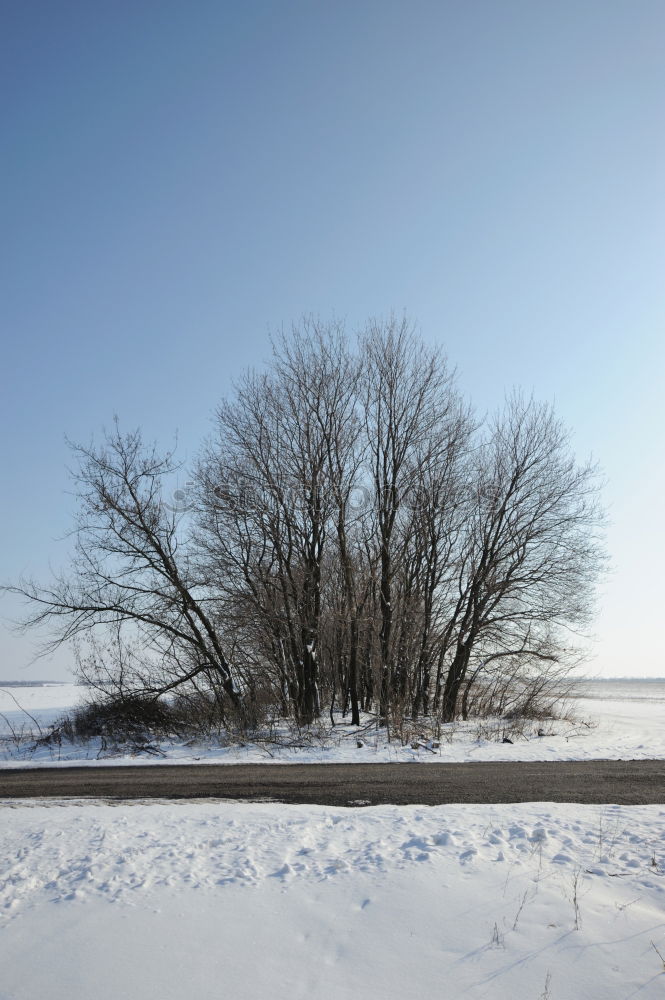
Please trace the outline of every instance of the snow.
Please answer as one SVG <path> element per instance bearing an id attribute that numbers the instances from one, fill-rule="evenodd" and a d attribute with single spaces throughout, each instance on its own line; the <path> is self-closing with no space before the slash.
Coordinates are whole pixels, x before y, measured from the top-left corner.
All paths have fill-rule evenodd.
<path id="1" fill-rule="evenodd" d="M 335 808 L 218 802 L 111 804 L 82 802 L 42 803 L 0 802 L 0 949 L 2 956 L 1 1000 L 143 997 L 147 1000 L 244 998 L 364 1000 L 440 996 L 498 1000 L 520 998 L 653 998 L 662 996 L 665 972 L 653 945 L 665 956 L 665 808 L 536 804 L 482 806 Z"/>
<path id="2" fill-rule="evenodd" d="M 665 759 L 665 682 L 632 682 L 595 682 L 580 687 L 580 696 L 570 701 L 574 719 L 527 723 L 522 734 L 514 734 L 504 720 L 474 720 L 442 727 L 440 746 L 435 749 L 424 740 L 418 748 L 389 741 L 369 725 L 359 738 L 364 745 L 358 748 L 358 730 L 346 724 L 331 727 L 325 718 L 320 733 L 304 734 L 296 740 L 301 746 L 289 747 L 267 742 L 248 742 L 245 746 L 190 742 L 160 742 L 158 755 L 141 753 L 125 748 L 102 751 L 98 742 L 82 745 L 64 744 L 60 747 L 36 747 L 27 740 L 19 750 L 11 738 L 0 741 L 0 767 L 62 766 L 75 765 L 190 763 L 379 763 L 412 760 L 446 762 L 521 760 Z M 61 717 L 69 706 L 83 699 L 85 691 L 74 684 L 48 687 L 0 689 L 0 735 L 9 733 L 3 715 L 15 730 L 36 731 L 33 723 L 16 705 L 14 698 L 44 727 Z M 514 744 L 500 742 L 506 729 Z M 294 739 L 284 729 L 281 734 L 284 743 Z M 417 725 L 411 732 L 418 735 Z"/>
<path id="3" fill-rule="evenodd" d="M 0 1000 L 85 1000 L 213 998 L 292 1000 L 406 1000 L 418 996 L 477 1000 L 651 998 L 662 997 L 665 975 L 665 910 L 665 806 L 591 806 L 543 803 L 499 805 L 393 806 L 339 808 L 217 801 L 115 803 L 85 800 L 0 800 Z M 436 751 L 391 745 L 369 728 L 359 749 L 352 727 L 336 727 L 327 744 L 290 752 L 272 747 L 162 746 L 166 761 L 262 761 L 569 759 L 648 757 L 665 759 L 665 683 L 591 686 L 575 704 L 578 721 L 546 724 L 543 738 L 532 730 L 512 746 L 501 745 L 501 720 L 449 727 Z M 78 687 L 54 686 L 0 690 L 0 711 L 13 729 L 34 728 L 11 695 L 44 727 L 82 696 Z M 3 766 L 57 766 L 94 760 L 96 748 L 64 747 L 69 762 L 44 749 L 27 756 L 7 740 Z M 152 758 L 114 756 L 104 763 L 153 763 Z"/>

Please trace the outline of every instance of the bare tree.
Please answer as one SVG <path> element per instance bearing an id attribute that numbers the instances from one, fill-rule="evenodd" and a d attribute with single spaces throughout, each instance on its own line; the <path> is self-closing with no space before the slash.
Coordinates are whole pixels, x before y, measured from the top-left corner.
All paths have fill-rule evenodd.
<path id="1" fill-rule="evenodd" d="M 79 466 L 73 475 L 78 488 L 79 509 L 76 516 L 73 566 L 47 587 L 28 580 L 6 589 L 27 599 L 33 608 L 25 627 L 47 625 L 54 633 L 49 649 L 83 635 L 100 626 L 130 627 L 141 642 L 146 656 L 142 668 L 135 667 L 131 684 L 142 693 L 158 697 L 202 675 L 219 695 L 238 707 L 239 699 L 232 672 L 210 611 L 210 596 L 194 572 L 185 541 L 181 537 L 177 515 L 169 512 L 162 500 L 162 482 L 178 468 L 171 452 L 160 455 L 154 447 L 145 447 L 139 431 L 123 435 L 116 422 L 100 447 L 71 445 Z"/>
<path id="2" fill-rule="evenodd" d="M 465 485 L 466 459 L 474 427 L 470 411 L 458 403 L 452 405 L 434 446 L 428 441 L 424 455 L 418 455 L 416 487 L 414 491 L 414 520 L 410 550 L 417 572 L 417 591 L 422 608 L 422 618 L 413 671 L 412 700 L 412 717 L 429 713 L 433 671 L 440 649 L 440 634 L 446 622 L 447 599 L 455 580 L 455 559 L 465 524 Z"/>
<path id="3" fill-rule="evenodd" d="M 198 474 L 201 517 L 199 539 L 210 579 L 227 594 L 231 607 L 241 608 L 240 623 L 245 632 L 253 619 L 263 632 L 263 657 L 276 668 L 284 696 L 293 706 L 298 721 L 308 723 L 320 713 L 319 670 L 322 616 L 322 569 L 329 533 L 335 532 L 341 560 L 345 606 L 351 623 L 350 672 L 354 718 L 358 718 L 354 657 L 358 648 L 353 626 L 355 585 L 349 555 L 348 519 L 358 436 L 355 393 L 356 363 L 348 354 L 340 326 L 323 326 L 310 318 L 275 343 L 270 375 L 247 374 L 238 386 L 235 398 L 218 409 L 216 438 L 208 446 Z M 215 483 L 231 484 L 226 496 Z M 250 499 L 237 501 L 245 493 Z"/>
<path id="4" fill-rule="evenodd" d="M 569 434 L 550 408 L 515 394 L 507 402 L 504 412 L 495 419 L 485 443 L 475 452 L 473 488 L 469 496 L 464 536 L 458 559 L 458 595 L 444 632 L 443 647 L 450 655 L 441 698 L 442 718 L 453 719 L 473 651 L 485 658 L 508 654 L 545 663 L 563 660 L 571 643 L 571 636 L 588 626 L 593 610 L 593 586 L 604 560 L 599 534 L 603 521 L 598 501 L 600 476 L 594 464 L 578 465 L 570 449 Z"/>
<path id="5" fill-rule="evenodd" d="M 423 344 L 406 318 L 399 320 L 393 317 L 386 323 L 371 321 L 361 341 L 365 375 L 363 404 L 375 520 L 375 542 L 378 552 L 380 714 L 385 720 L 389 711 L 391 693 L 405 689 L 404 663 L 396 658 L 393 638 L 394 608 L 394 584 L 408 546 L 410 532 L 402 530 L 408 499 L 423 482 L 423 469 L 437 469 L 450 443 L 449 418 L 452 410 L 457 415 L 459 407 L 452 385 L 453 379 L 442 353 Z"/>

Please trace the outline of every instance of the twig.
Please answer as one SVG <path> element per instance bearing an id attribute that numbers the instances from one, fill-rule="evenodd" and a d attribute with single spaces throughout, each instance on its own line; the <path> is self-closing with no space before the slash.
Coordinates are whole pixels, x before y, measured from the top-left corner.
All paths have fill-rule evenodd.
<path id="1" fill-rule="evenodd" d="M 43 734 L 42 728 L 36 718 L 33 716 L 25 709 L 23 707 L 12 693 L 6 689 L 0 688 L 0 691 L 10 696 L 16 705 L 18 709 L 22 712 L 34 723 L 38 730 L 41 736 Z"/>
<path id="2" fill-rule="evenodd" d="M 651 941 L 651 944 L 654 949 L 659 957 L 663 965 L 663 969 L 665 972 L 665 959 L 653 941 Z"/>

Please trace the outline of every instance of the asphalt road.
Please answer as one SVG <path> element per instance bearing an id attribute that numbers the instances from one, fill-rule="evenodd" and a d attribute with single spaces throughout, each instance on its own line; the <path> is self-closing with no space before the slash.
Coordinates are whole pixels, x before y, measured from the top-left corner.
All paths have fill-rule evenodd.
<path id="1" fill-rule="evenodd" d="M 87 797 L 110 799 L 161 799 L 206 798 L 244 800 L 260 800 L 340 806 L 386 804 L 502 803 L 531 801 L 665 805 L 665 761 L 598 761 L 576 762 L 515 762 L 452 764 L 437 763 L 289 765 L 174 765 L 0 769 L 0 798 Z"/>

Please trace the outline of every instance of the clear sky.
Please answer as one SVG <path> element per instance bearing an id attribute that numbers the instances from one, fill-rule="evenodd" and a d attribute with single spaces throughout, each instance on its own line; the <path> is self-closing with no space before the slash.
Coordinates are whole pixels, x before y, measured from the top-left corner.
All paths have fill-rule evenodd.
<path id="1" fill-rule="evenodd" d="M 492 410 L 515 384 L 551 402 L 573 430 L 580 457 L 592 452 L 606 470 L 613 572 L 604 588 L 593 671 L 603 675 L 665 675 L 662 619 L 665 542 L 663 447 L 665 383 L 665 6 L 662 0 L 305 0 L 298 2 L 7 0 L 0 5 L 1 205 L 1 578 L 11 581 L 24 571 L 42 577 L 65 562 L 72 509 L 64 435 L 86 441 L 116 414 L 166 445 L 177 430 L 184 459 L 192 457 L 234 375 L 268 357 L 268 333 L 308 312 L 345 317 L 351 329 L 370 316 L 406 310 L 429 340 L 442 342 L 479 410 Z M 0 678 L 65 676 L 66 656 L 29 666 L 34 646 L 0 626 Z M 3 600 L 0 611 L 9 618 L 17 609 Z"/>

